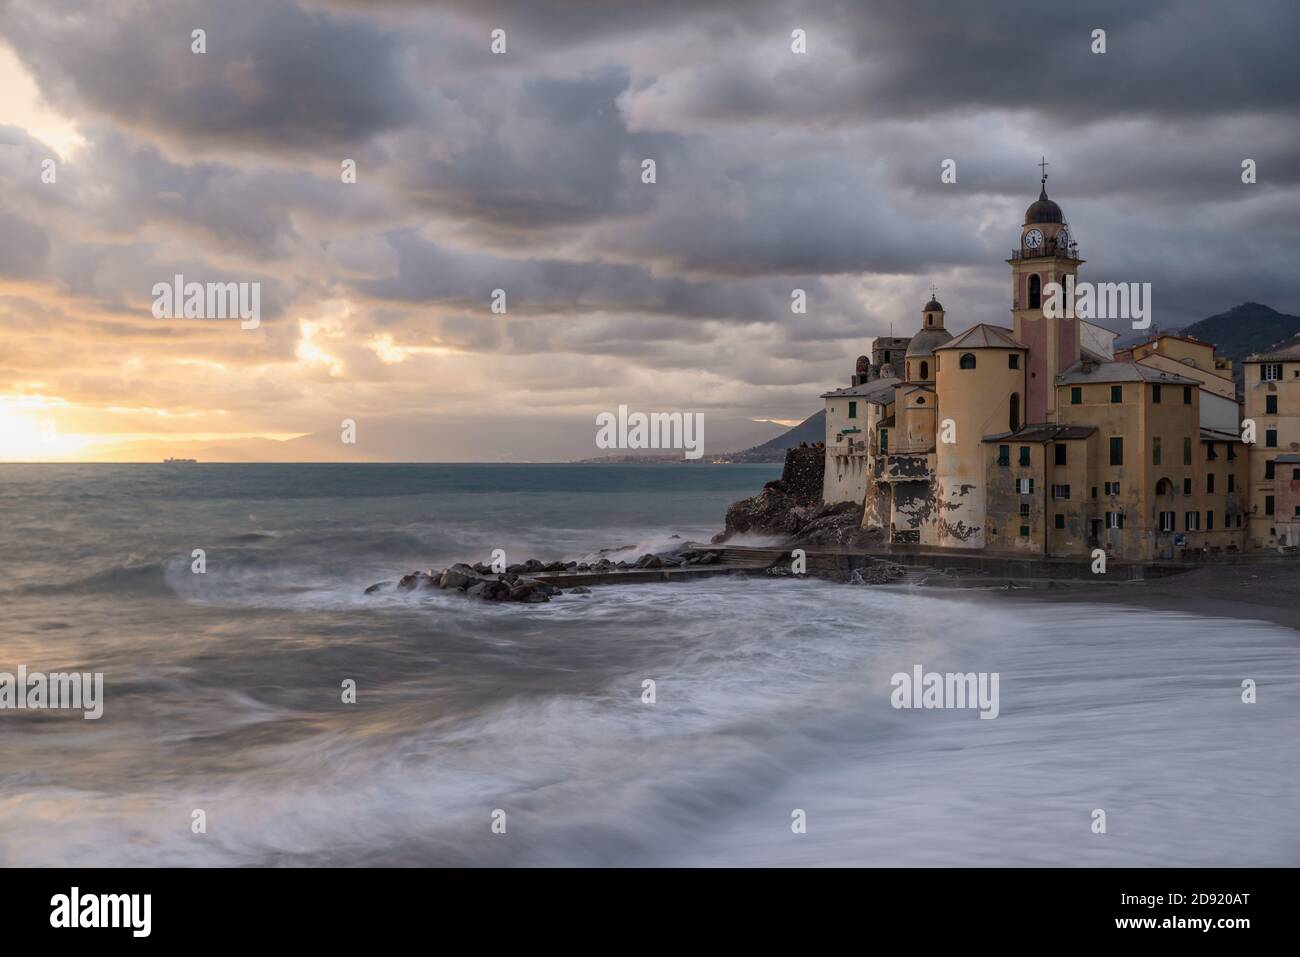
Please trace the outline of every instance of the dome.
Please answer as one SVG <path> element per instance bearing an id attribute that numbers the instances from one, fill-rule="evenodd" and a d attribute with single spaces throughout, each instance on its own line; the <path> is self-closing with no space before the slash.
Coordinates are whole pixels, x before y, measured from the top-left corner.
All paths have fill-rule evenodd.
<path id="1" fill-rule="evenodd" d="M 1039 199 L 1029 206 L 1025 215 L 1025 224 L 1057 223 L 1057 224 L 1065 222 L 1063 213 L 1059 205 L 1047 197 L 1044 183 L 1041 190 Z"/>
<path id="2" fill-rule="evenodd" d="M 912 336 L 904 358 L 925 357 L 932 355 L 935 349 L 953 338 L 952 334 L 943 329 L 924 329 Z"/>
<path id="3" fill-rule="evenodd" d="M 940 311 L 944 311 L 943 306 L 932 296 L 931 300 L 923 307 L 923 312 Z"/>

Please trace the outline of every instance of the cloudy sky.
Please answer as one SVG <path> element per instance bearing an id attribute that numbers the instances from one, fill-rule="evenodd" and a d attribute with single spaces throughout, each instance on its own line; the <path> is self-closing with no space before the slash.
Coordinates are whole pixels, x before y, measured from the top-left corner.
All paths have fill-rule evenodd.
<path id="1" fill-rule="evenodd" d="M 980 3 L 561 0 L 374 3 L 350 0 L 0 0 L 0 459 L 144 458 L 202 450 L 204 457 L 285 457 L 280 441 L 304 434 L 291 458 L 562 459 L 594 454 L 594 413 L 618 408 L 703 411 L 709 452 L 811 414 L 823 389 L 843 384 L 873 335 L 912 332 L 933 281 L 954 332 L 980 321 L 1009 324 L 1009 255 L 1047 154 L 1050 195 L 1062 204 L 1086 260 L 1083 279 L 1152 282 L 1156 323 L 1176 327 L 1251 300 L 1300 314 L 1295 272 L 1300 226 L 1298 6 L 1293 0 L 1241 3 L 1098 0 L 1085 4 L 984 0 Z M 178 273 L 193 281 L 261 282 L 262 325 L 251 331 L 233 321 L 154 318 L 151 288 Z M 357 447 L 338 442 L 343 418 L 357 422 Z M 1258 184 L 1241 183 L 1242 159 L 1257 161 Z M 793 288 L 807 290 L 807 314 L 790 312 Z M 506 290 L 506 314 L 491 312 L 492 290 Z M 941 183 L 943 160 L 956 160 L 957 183 Z M 206 53 L 192 53 L 193 30 L 206 30 Z M 793 30 L 806 31 L 806 54 L 791 51 Z M 1106 30 L 1106 53 L 1092 53 L 1094 29 Z M 645 158 L 655 159 L 657 182 L 641 182 Z M 505 31 L 506 52 L 491 52 L 493 30 Z M 356 161 L 356 183 L 341 182 L 347 159 Z"/>

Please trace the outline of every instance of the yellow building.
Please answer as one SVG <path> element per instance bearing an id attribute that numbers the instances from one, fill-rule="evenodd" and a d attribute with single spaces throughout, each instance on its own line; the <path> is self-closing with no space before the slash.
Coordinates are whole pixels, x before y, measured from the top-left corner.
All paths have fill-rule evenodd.
<path id="1" fill-rule="evenodd" d="M 1240 417 L 1230 362 L 1215 356 L 1213 346 L 1183 337 L 1160 335 L 1116 355 L 1114 334 L 1084 319 L 1049 316 L 1043 308 L 1050 283 L 1075 282 L 1082 259 L 1060 206 L 1046 197 L 1045 181 L 1039 197 L 1026 212 L 1020 247 L 1012 254 L 1012 328 L 980 323 L 954 338 L 946 327 L 946 312 L 934 297 L 923 307 L 921 325 L 908 343 L 901 380 L 876 395 L 867 430 L 863 525 L 886 530 L 893 545 L 976 550 L 1041 557 L 1089 558 L 1096 548 L 1124 560 L 1149 561 L 1240 550 L 1247 543 L 1249 502 L 1254 496 L 1278 509 L 1284 493 L 1271 471 L 1268 486 L 1251 480 L 1251 463 L 1238 432 Z M 1300 524 L 1300 344 L 1286 360 L 1270 361 L 1271 384 L 1259 388 L 1261 412 L 1272 410 L 1272 440 L 1296 460 L 1286 475 L 1286 514 Z M 1287 397 L 1268 398 L 1284 375 L 1291 384 Z"/>
<path id="2" fill-rule="evenodd" d="M 1262 548 L 1293 547 L 1300 545 L 1300 342 L 1250 356 L 1245 360 L 1245 418 L 1254 425 L 1255 441 L 1249 448 L 1250 500 L 1249 540 L 1252 546 Z"/>

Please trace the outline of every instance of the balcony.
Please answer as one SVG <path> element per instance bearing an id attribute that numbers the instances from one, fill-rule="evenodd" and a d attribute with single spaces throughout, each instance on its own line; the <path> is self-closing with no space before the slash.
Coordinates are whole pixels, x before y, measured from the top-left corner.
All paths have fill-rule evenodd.
<path id="1" fill-rule="evenodd" d="M 1059 256 L 1065 259 L 1073 261 L 1081 261 L 1081 251 L 1077 243 L 1071 243 L 1067 248 L 1064 244 L 1058 248 L 1058 244 L 1053 241 L 1046 241 L 1041 249 L 1033 250 L 1018 248 L 1013 249 L 1010 257 L 1011 261 Z"/>

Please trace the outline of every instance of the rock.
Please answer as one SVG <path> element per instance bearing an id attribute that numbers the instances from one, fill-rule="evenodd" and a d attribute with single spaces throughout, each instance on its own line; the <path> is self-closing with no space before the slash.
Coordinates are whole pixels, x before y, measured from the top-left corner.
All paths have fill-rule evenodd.
<path id="1" fill-rule="evenodd" d="M 368 595 L 373 593 L 385 587 L 393 585 L 393 581 L 389 580 L 374 584 L 366 588 L 364 593 Z"/>
<path id="2" fill-rule="evenodd" d="M 524 565 L 516 563 L 508 566 L 506 570 L 507 574 L 518 574 L 524 570 Z"/>
<path id="3" fill-rule="evenodd" d="M 579 585 L 569 589 L 569 594 L 588 595 L 592 593 L 589 587 L 583 585 Z"/>
<path id="4" fill-rule="evenodd" d="M 482 562 L 477 562 L 472 565 L 473 570 L 480 575 L 486 575 L 492 573 L 492 569 L 490 565 Z"/>
<path id="5" fill-rule="evenodd" d="M 472 567 L 463 563 L 457 563 L 442 572 L 438 583 L 441 588 L 465 589 L 470 585 L 479 580 L 478 575 Z"/>
<path id="6" fill-rule="evenodd" d="M 397 588 L 404 590 L 412 590 L 418 587 L 431 587 L 437 583 L 437 579 L 432 576 L 431 572 L 425 571 L 417 571 L 406 575 L 402 576 L 397 583 Z"/>
<path id="7" fill-rule="evenodd" d="M 557 572 L 566 570 L 569 566 L 564 562 L 560 561 L 556 561 L 548 564 L 537 570 L 542 570 L 550 572 Z"/>
<path id="8" fill-rule="evenodd" d="M 524 562 L 521 571 L 525 571 L 536 572 L 546 570 L 546 565 L 538 560 L 534 559 L 529 559 Z"/>
<path id="9" fill-rule="evenodd" d="M 647 568 L 654 569 L 661 568 L 663 563 L 659 557 L 648 553 L 643 555 L 635 562 L 637 568 Z"/>

